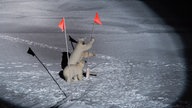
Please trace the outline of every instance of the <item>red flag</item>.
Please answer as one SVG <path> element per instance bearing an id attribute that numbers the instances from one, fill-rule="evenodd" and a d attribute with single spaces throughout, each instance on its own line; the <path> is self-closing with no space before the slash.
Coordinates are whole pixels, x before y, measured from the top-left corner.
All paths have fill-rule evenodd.
<path id="1" fill-rule="evenodd" d="M 65 29 L 66 28 L 65 23 L 65 19 L 63 17 L 62 19 L 59 23 L 58 26 L 62 31 L 62 33 Z"/>
<path id="2" fill-rule="evenodd" d="M 97 11 L 94 19 L 94 23 L 101 25 L 102 25 L 102 23 L 99 16 L 98 12 Z"/>

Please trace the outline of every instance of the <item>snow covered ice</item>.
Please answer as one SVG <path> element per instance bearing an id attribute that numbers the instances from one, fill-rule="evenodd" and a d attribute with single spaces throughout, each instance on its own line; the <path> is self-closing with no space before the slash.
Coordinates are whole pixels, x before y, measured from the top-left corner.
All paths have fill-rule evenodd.
<path id="1" fill-rule="evenodd" d="M 12 1 L 2 0 L 0 3 L 2 7 L 0 11 L 0 49 L 1 53 L 0 58 L 0 99 L 11 103 L 19 107 L 40 108 L 45 108 L 53 106 L 58 102 L 65 98 L 62 93 L 43 67 L 36 59 L 26 53 L 28 47 L 31 47 L 37 55 L 43 62 L 60 85 L 64 92 L 70 97 L 72 101 L 67 101 L 62 103 L 58 108 L 63 108 L 67 107 L 72 108 L 82 107 L 83 108 L 163 108 L 168 107 L 179 98 L 185 86 L 185 68 L 184 59 L 180 50 L 183 47 L 178 36 L 171 27 L 167 25 L 156 15 L 147 8 L 141 1 L 131 0 L 119 2 L 118 0 L 95 1 L 81 0 L 72 1 L 66 0 L 48 1 L 44 0 L 36 1 Z M 61 79 L 58 74 L 61 69 L 60 62 L 61 64 L 62 51 L 66 51 L 64 36 L 57 27 L 58 23 L 63 16 L 66 16 L 67 32 L 76 39 L 80 37 L 89 37 L 92 25 L 92 20 L 96 11 L 99 11 L 100 17 L 103 22 L 103 26 L 95 26 L 94 36 L 96 40 L 93 46 L 92 52 L 96 53 L 96 57 L 88 59 L 88 65 L 91 69 L 91 72 L 95 72 L 98 76 L 91 76 L 90 79 L 83 79 L 82 81 L 70 84 Z"/>
<path id="2" fill-rule="evenodd" d="M 131 107 L 135 108 L 142 107 L 165 107 L 169 105 L 166 102 L 170 99 L 162 95 L 166 96 L 166 91 L 159 91 L 164 85 L 162 85 L 156 80 L 158 82 L 148 82 L 148 80 L 152 80 L 155 76 L 154 80 L 158 77 L 154 71 L 154 75 L 147 76 L 141 76 L 142 73 L 136 71 L 136 77 L 133 70 L 131 70 L 131 63 L 130 61 L 126 63 L 114 58 L 104 55 L 98 54 L 96 58 L 90 62 L 89 67 L 95 67 L 90 70 L 97 73 L 97 77 L 92 77 L 88 80 L 84 79 L 84 80 L 76 83 L 68 84 L 58 77 L 58 71 L 51 70 L 51 72 L 57 80 L 68 96 L 69 94 L 74 101 L 70 101 L 61 105 L 61 107 L 72 106 L 72 107 L 76 106 L 91 107 L 109 107 L 113 106 L 118 107 Z M 53 105 L 58 101 L 62 100 L 64 97 L 55 84 L 43 69 L 27 71 L 25 67 L 34 67 L 39 68 L 42 66 L 38 63 L 29 64 L 20 62 L 14 63 L 6 63 L 12 65 L 9 69 L 5 66 L 4 71 L 1 71 L 1 84 L 7 89 L 2 92 L 9 92 L 1 96 L 7 100 L 12 101 L 22 106 L 33 107 L 49 107 Z M 135 65 L 135 63 L 132 63 L 133 68 L 147 68 L 155 65 L 149 62 L 148 64 L 137 64 L 138 66 Z M 153 97 L 158 99 L 151 99 L 151 97 L 143 94 L 149 94 L 152 92 L 160 92 L 162 96 L 157 97 Z M 49 69 L 53 69 L 60 63 L 45 63 Z M 13 71 L 17 68 L 23 68 L 22 71 Z M 164 65 L 159 63 L 155 68 L 162 68 L 158 65 Z M 156 89 L 157 91 L 153 91 L 152 89 Z M 177 67 L 180 64 L 176 64 Z M 142 78 L 136 78 L 138 77 L 144 77 Z M 148 65 L 148 67 L 143 66 Z M 19 100 L 16 98 L 21 98 Z"/>

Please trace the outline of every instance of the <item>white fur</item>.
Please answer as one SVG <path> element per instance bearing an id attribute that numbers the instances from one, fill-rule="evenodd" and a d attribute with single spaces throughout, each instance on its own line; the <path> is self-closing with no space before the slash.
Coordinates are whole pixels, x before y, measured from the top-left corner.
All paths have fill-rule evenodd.
<path id="1" fill-rule="evenodd" d="M 96 55 L 95 54 L 87 51 L 84 51 L 81 56 L 80 59 L 81 60 L 84 58 L 92 57 Z"/>
<path id="2" fill-rule="evenodd" d="M 92 38 L 90 42 L 86 44 L 82 44 L 84 43 L 84 39 L 79 39 L 79 40 L 76 46 L 69 59 L 68 64 L 77 64 L 77 62 L 79 62 L 83 57 L 83 55 L 86 55 L 82 53 L 90 49 L 92 46 L 95 40 L 95 39 Z"/>
<path id="3" fill-rule="evenodd" d="M 82 80 L 83 74 L 83 69 L 85 62 L 83 61 L 78 62 L 77 64 L 73 64 L 69 65 L 63 70 L 63 74 L 66 81 L 68 82 L 72 82 L 73 80 L 77 81 L 78 80 Z"/>

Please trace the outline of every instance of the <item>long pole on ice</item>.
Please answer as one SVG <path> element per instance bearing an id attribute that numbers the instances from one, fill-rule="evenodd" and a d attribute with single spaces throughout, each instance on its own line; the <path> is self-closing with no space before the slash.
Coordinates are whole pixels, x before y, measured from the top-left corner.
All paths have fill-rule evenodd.
<path id="1" fill-rule="evenodd" d="M 64 32 L 66 46 L 67 52 L 67 60 L 69 63 L 69 54 L 68 45 L 68 41 L 66 33 L 66 25 L 64 25 L 65 29 L 65 34 Z M 67 64 L 69 65 L 68 62 Z M 64 24 L 65 24 L 65 23 L 64 22 Z"/>
<path id="2" fill-rule="evenodd" d="M 65 97 L 67 97 L 67 96 L 61 88 L 60 86 L 54 78 L 46 67 L 43 63 L 36 55 L 32 50 L 29 46 L 29 48 L 27 52 L 29 54 L 36 57 L 37 59 L 40 63 L 41 65 L 42 63 L 42 65 L 51 77 L 53 80 L 57 85 Z"/>
<path id="3" fill-rule="evenodd" d="M 90 40 L 91 40 L 93 36 L 92 36 L 94 32 L 94 29 L 95 23 L 93 23 L 92 29 L 90 37 L 91 37 Z"/>

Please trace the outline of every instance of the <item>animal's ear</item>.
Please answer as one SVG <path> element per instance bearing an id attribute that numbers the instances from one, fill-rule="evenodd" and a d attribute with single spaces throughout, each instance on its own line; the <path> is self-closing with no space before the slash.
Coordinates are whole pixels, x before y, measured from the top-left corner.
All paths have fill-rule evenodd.
<path id="1" fill-rule="evenodd" d="M 85 45 L 85 42 L 83 40 L 82 44 Z"/>
<path id="2" fill-rule="evenodd" d="M 79 40 L 79 44 L 80 43 L 83 45 L 85 45 L 85 39 L 84 38 L 80 38 Z"/>

